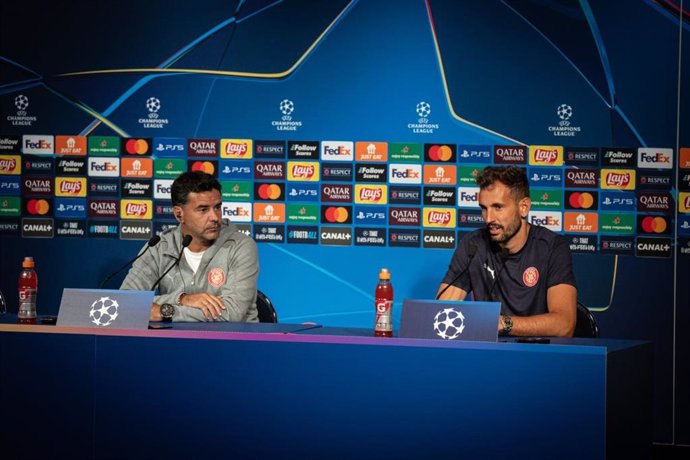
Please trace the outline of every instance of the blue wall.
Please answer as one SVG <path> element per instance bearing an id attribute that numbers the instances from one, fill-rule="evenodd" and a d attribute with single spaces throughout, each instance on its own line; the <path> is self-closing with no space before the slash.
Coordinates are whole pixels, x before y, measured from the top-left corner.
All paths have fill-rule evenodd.
<path id="1" fill-rule="evenodd" d="M 669 192 L 677 199 L 689 187 L 688 170 L 678 169 L 680 147 L 690 148 L 688 68 L 688 23 L 653 1 L 481 1 L 467 2 L 423 1 L 267 1 L 137 2 L 125 0 L 112 9 L 82 1 L 45 7 L 33 1 L 5 2 L 0 20 L 0 136 L 65 135 L 170 138 L 251 139 L 255 141 L 370 141 L 452 145 L 460 150 L 467 145 L 493 152 L 494 145 L 552 145 L 604 149 L 671 148 L 674 153 L 673 169 L 655 171 L 673 176 Z M 678 244 L 662 257 L 644 257 L 633 249 L 620 254 L 574 252 L 581 300 L 594 309 L 604 337 L 646 339 L 655 341 L 655 439 L 660 442 L 690 442 L 690 399 L 679 389 L 690 386 L 688 264 L 688 216 L 675 205 L 665 214 L 630 211 L 636 229 L 622 237 L 631 243 L 644 234 L 635 221 L 648 215 L 666 215 L 669 228 L 658 236 Z M 432 297 L 448 264 L 453 249 L 392 247 L 336 246 L 280 243 L 260 243 L 260 287 L 274 300 L 282 322 L 316 321 L 327 325 L 373 327 L 373 292 L 380 267 L 390 268 L 396 292 L 395 327 L 404 297 Z M 136 253 L 144 241 L 90 236 L 83 238 L 22 238 L 20 231 L 4 230 L 0 238 L 0 288 L 16 310 L 16 278 L 23 255 L 34 255 L 40 279 L 39 313 L 56 313 L 62 287 L 96 287 L 104 276 Z M 169 217 L 155 214 L 147 223 L 153 231 L 171 222 Z M 92 223 L 119 219 L 58 218 L 56 222 L 80 220 L 86 230 Z M 22 216 L 0 213 L 0 225 L 20 224 Z M 582 235 L 566 233 L 567 238 L 589 237 L 600 246 L 608 234 Z M 552 127 L 572 127 L 574 136 L 554 136 Z M 294 103 L 293 113 L 282 113 L 278 104 L 286 98 Z M 570 106 L 573 114 L 564 121 L 556 112 L 560 105 Z M 420 102 L 428 103 L 432 112 L 423 118 L 416 110 Z M 146 101 L 153 97 L 161 103 L 158 112 L 148 111 Z M 387 221 L 378 226 L 390 234 L 401 229 Z M 465 164 L 480 167 L 493 159 L 476 159 Z M 548 170 L 564 175 L 572 164 Z M 26 96 L 28 107 L 17 106 L 18 95 Z M 28 218 L 27 196 L 21 203 L 23 216 Z M 544 189 L 570 189 L 562 182 Z M 544 167 L 528 164 L 530 174 Z M 458 236 L 472 227 L 457 226 Z M 281 125 L 297 127 L 292 131 L 276 129 Z M 357 223 L 340 227 L 356 230 Z M 156 119 L 161 128 L 148 127 Z M 422 224 L 412 228 L 422 234 Z M 11 175 L 0 175 L 4 184 Z M 556 212 L 568 212 L 565 204 Z"/>

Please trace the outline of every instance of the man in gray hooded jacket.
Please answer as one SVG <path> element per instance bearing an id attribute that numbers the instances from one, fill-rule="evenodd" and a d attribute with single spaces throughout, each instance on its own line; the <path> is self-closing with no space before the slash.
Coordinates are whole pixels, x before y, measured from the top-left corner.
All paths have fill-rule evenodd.
<path id="1" fill-rule="evenodd" d="M 160 235 L 162 240 L 134 263 L 120 289 L 139 290 L 150 290 L 160 277 L 159 295 L 155 296 L 150 316 L 151 321 L 212 321 L 257 322 L 256 296 L 258 271 L 258 259 L 256 243 L 251 238 L 240 232 L 234 224 L 221 219 L 221 185 L 213 176 L 199 171 L 182 173 L 172 184 L 171 193 L 174 215 L 180 225 Z M 192 240 L 186 248 L 182 243 L 185 237 Z M 179 263 L 163 276 L 166 271 L 176 262 L 181 253 Z"/>

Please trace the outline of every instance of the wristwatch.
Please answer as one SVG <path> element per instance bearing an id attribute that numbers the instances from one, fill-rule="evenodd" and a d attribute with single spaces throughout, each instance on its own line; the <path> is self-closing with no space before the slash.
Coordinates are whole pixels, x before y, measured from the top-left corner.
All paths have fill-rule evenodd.
<path id="1" fill-rule="evenodd" d="M 165 303 L 160 306 L 160 314 L 163 322 L 171 322 L 174 314 L 175 312 L 175 306 L 171 304 L 167 303 Z"/>
<path id="2" fill-rule="evenodd" d="M 501 320 L 502 324 L 502 333 L 505 335 L 510 335 L 513 326 L 513 322 L 511 316 L 507 315 L 503 315 Z"/>

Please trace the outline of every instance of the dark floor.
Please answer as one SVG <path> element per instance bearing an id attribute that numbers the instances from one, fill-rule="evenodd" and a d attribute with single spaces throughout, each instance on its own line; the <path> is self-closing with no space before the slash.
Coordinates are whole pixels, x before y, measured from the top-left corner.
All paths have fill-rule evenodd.
<path id="1" fill-rule="evenodd" d="M 654 460 L 686 460 L 690 459 L 690 446 L 678 446 L 654 444 L 652 452 Z"/>

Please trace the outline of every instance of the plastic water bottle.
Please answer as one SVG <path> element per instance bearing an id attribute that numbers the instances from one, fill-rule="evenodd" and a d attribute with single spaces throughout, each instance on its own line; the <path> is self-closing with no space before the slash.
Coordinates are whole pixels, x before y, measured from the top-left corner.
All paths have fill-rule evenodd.
<path id="1" fill-rule="evenodd" d="M 6 302 L 4 297 L 2 293 L 2 291 L 0 291 L 0 315 L 3 314 L 5 314 L 7 310 L 6 307 Z"/>
<path id="2" fill-rule="evenodd" d="M 379 281 L 376 287 L 375 294 L 375 300 L 376 318 L 374 331 L 374 335 L 378 337 L 392 337 L 392 317 L 393 295 L 393 287 L 390 281 L 390 274 L 387 268 L 382 268 L 379 274 Z"/>
<path id="3" fill-rule="evenodd" d="M 19 276 L 18 285 L 19 302 L 18 317 L 20 323 L 36 324 L 36 305 L 38 285 L 38 280 L 37 275 L 34 269 L 35 265 L 33 257 L 25 257 L 22 263 L 22 270 Z"/>

